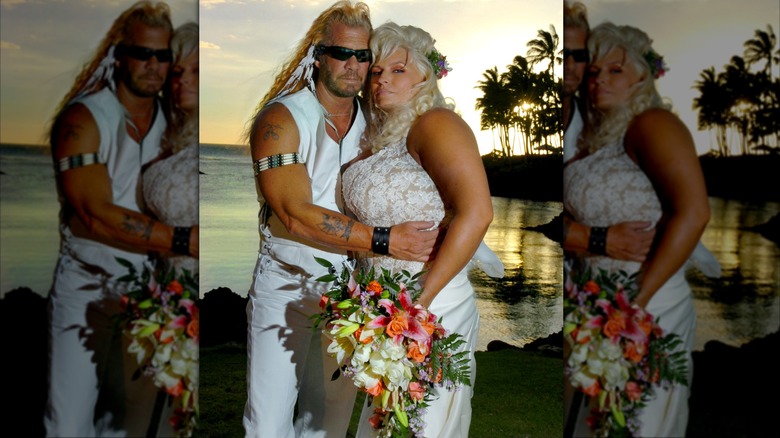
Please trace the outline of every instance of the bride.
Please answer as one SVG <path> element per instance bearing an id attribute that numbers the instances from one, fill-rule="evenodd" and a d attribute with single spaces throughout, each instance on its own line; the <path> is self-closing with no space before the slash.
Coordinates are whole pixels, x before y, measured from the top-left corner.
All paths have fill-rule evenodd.
<path id="1" fill-rule="evenodd" d="M 194 227 L 193 234 L 197 234 L 197 228 L 199 219 L 198 198 L 199 169 L 198 152 L 198 112 L 199 72 L 198 25 L 191 22 L 182 25 L 175 30 L 171 43 L 174 56 L 174 64 L 171 69 L 169 86 L 166 90 L 168 124 L 161 144 L 162 154 L 143 172 L 143 196 L 147 209 L 164 223 L 179 227 Z M 172 256 L 161 260 L 166 268 L 175 267 L 179 273 L 186 269 L 195 277 L 198 273 L 197 252 L 191 256 Z"/>
<path id="2" fill-rule="evenodd" d="M 165 90 L 165 107 L 168 123 L 161 145 L 162 153 L 143 172 L 143 196 L 146 209 L 161 221 L 176 227 L 192 227 L 192 234 L 197 244 L 199 213 L 198 204 L 199 165 L 198 154 L 198 96 L 199 74 L 198 25 L 191 22 L 182 25 L 175 30 L 171 43 L 173 54 L 173 65 L 169 74 L 170 81 Z M 178 255 L 158 257 L 156 268 L 166 270 L 175 269 L 177 278 L 186 270 L 198 282 L 198 246 L 190 245 L 190 256 Z M 166 404 L 161 412 L 159 406 L 152 415 L 152 425 L 149 430 L 157 430 L 156 436 L 172 436 L 177 433 L 169 422 L 175 405 Z M 150 392 L 162 394 L 155 386 Z M 155 415 L 160 415 L 159 422 L 155 421 Z"/>
<path id="3" fill-rule="evenodd" d="M 468 265 L 478 248 L 492 220 L 492 207 L 487 180 L 474 135 L 468 126 L 445 101 L 437 85 L 437 79 L 444 77 L 449 70 L 444 57 L 434 47 L 434 40 L 422 29 L 388 22 L 373 31 L 370 42 L 375 61 L 370 69 L 367 94 L 371 114 L 366 136 L 369 149 L 344 171 L 343 192 L 347 207 L 365 224 L 382 227 L 411 220 L 432 220 L 447 232 L 435 257 L 427 264 L 391 259 L 383 248 L 374 248 L 374 254 L 362 262 L 396 272 L 404 269 L 410 272 L 427 271 L 421 282 L 424 291 L 417 301 L 439 317 L 448 331 L 462 334 L 471 353 L 471 386 L 456 392 L 440 391 L 427 409 L 425 437 L 467 437 L 469 430 L 475 368 L 474 352 L 477 339 L 479 320 L 473 289 L 467 277 Z M 373 432 L 367 418 L 374 412 L 370 406 L 364 406 L 357 436 L 370 436 Z"/>
<path id="4" fill-rule="evenodd" d="M 587 123 L 579 147 L 584 153 L 564 167 L 564 205 L 577 221 L 592 227 L 602 227 L 600 232 L 591 232 L 588 254 L 577 261 L 572 270 L 599 268 L 612 272 L 639 273 L 639 293 L 633 301 L 658 319 L 665 333 L 677 333 L 683 340 L 688 366 L 688 386 L 675 386 L 668 390 L 655 386 L 655 397 L 640 411 L 638 436 L 684 436 L 687 428 L 689 388 L 692 374 L 691 352 L 696 318 L 690 288 L 685 278 L 685 263 L 695 248 L 709 218 L 709 206 L 703 177 L 690 132 L 663 102 L 655 87 L 655 80 L 665 72 L 663 59 L 652 48 L 651 41 L 643 31 L 632 27 L 604 23 L 592 29 L 587 45 L 592 58 L 588 73 L 589 106 Z M 605 256 L 606 225 L 625 221 L 648 221 L 656 223 L 657 231 L 650 253 L 644 263 L 617 260 Z M 583 418 L 588 408 L 582 406 L 575 435 L 590 434 Z"/>

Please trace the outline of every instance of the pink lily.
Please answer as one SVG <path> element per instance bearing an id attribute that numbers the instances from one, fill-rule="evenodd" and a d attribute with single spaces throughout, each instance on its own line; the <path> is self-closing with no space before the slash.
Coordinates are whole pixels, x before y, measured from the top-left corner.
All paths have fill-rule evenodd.
<path id="1" fill-rule="evenodd" d="M 429 313 L 421 306 L 414 306 L 407 289 L 403 288 L 398 295 L 398 300 L 401 305 L 402 309 L 398 309 L 393 301 L 388 299 L 382 299 L 378 301 L 378 305 L 386 310 L 389 316 L 381 315 L 373 319 L 367 323 L 366 327 L 370 329 L 384 328 L 386 333 L 389 325 L 395 321 L 406 325 L 394 338 L 394 342 L 401 342 L 404 336 L 410 338 L 422 343 L 426 342 L 430 336 L 425 330 L 417 317 L 422 316 L 427 319 Z"/>
<path id="2" fill-rule="evenodd" d="M 642 330 L 637 321 L 636 315 L 643 313 L 642 309 L 638 307 L 632 306 L 625 291 L 621 290 L 615 294 L 616 309 L 608 300 L 598 300 L 597 303 L 607 315 L 611 315 L 615 312 L 621 312 L 625 320 L 625 327 L 620 331 L 619 335 L 638 343 L 646 344 L 647 340 L 647 336 Z"/>

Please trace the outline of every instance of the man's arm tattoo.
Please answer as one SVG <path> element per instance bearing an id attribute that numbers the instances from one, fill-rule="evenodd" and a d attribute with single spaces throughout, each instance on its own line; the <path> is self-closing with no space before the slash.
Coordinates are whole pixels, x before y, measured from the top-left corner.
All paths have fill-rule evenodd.
<path id="1" fill-rule="evenodd" d="M 79 124 L 67 123 L 62 130 L 62 141 L 65 142 L 72 140 L 77 142 L 80 138 L 80 134 L 79 131 L 83 128 Z"/>
<path id="2" fill-rule="evenodd" d="M 138 218 L 125 214 L 121 226 L 124 231 L 137 237 L 141 237 L 148 241 L 150 240 L 151 235 L 153 228 L 155 222 L 151 219 L 146 219 L 146 220 Z"/>
<path id="3" fill-rule="evenodd" d="M 342 218 L 324 213 L 322 222 L 318 224 L 320 230 L 329 235 L 338 236 L 348 241 L 351 235 L 351 231 L 355 223 L 355 221 L 351 219 L 345 222 Z"/>
<path id="4" fill-rule="evenodd" d="M 263 127 L 260 128 L 263 132 L 262 136 L 263 140 L 279 140 L 279 135 L 278 131 L 284 130 L 280 125 L 275 125 L 270 123 L 266 123 Z"/>

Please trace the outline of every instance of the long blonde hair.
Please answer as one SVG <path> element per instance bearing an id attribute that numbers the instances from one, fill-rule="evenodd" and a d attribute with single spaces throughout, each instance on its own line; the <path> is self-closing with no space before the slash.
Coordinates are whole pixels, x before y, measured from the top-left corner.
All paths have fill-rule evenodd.
<path id="1" fill-rule="evenodd" d="M 622 140 L 630 122 L 636 116 L 647 110 L 655 108 L 670 109 L 670 105 L 664 103 L 655 86 L 655 79 L 644 56 L 652 50 L 652 41 L 645 32 L 630 26 L 618 26 L 608 21 L 593 28 L 588 38 L 588 48 L 591 55 L 591 62 L 604 56 L 614 48 L 619 48 L 625 50 L 625 62 L 636 70 L 642 79 L 635 86 L 635 90 L 625 104 L 605 111 L 595 109 L 591 103 L 588 108 L 588 122 L 582 135 L 580 149 L 586 148 L 590 154 L 605 146 Z"/>
<path id="2" fill-rule="evenodd" d="M 104 78 L 89 85 L 90 80 L 102 62 L 106 58 L 113 47 L 121 43 L 126 43 L 132 39 L 131 30 L 134 24 L 139 23 L 152 27 L 165 28 L 169 33 L 174 29 L 170 17 L 170 8 L 165 2 L 159 2 L 154 4 L 150 1 L 138 1 L 116 18 L 108 32 L 98 46 L 90 61 L 84 64 L 73 85 L 58 105 L 47 131 L 47 137 L 51 134 L 52 125 L 59 115 L 72 100 L 78 96 L 97 92 L 108 86 L 110 78 Z"/>
<path id="3" fill-rule="evenodd" d="M 264 107 L 282 91 L 293 74 L 307 54 L 311 46 L 327 42 L 331 37 L 330 33 L 333 23 L 340 23 L 349 27 L 363 28 L 370 33 L 372 29 L 369 7 L 363 2 L 353 3 L 347 0 L 343 0 L 335 3 L 316 18 L 305 35 L 299 42 L 291 57 L 281 66 L 281 70 L 274 79 L 274 83 L 256 107 L 243 136 L 247 141 L 251 135 L 252 126 L 255 120 Z M 306 82 L 301 80 L 290 89 L 290 95 L 304 88 Z M 314 80 L 316 81 L 316 69 Z"/>
<path id="4" fill-rule="evenodd" d="M 437 78 L 432 65 L 427 56 L 433 51 L 435 41 L 428 32 L 413 26 L 400 26 L 393 22 L 387 22 L 374 30 L 370 40 L 370 46 L 373 53 L 375 63 L 390 55 L 398 49 L 405 49 L 408 53 L 407 68 L 416 68 L 424 77 L 423 81 L 416 86 L 418 90 L 414 97 L 407 103 L 386 111 L 379 108 L 374 103 L 370 92 L 365 93 L 368 97 L 370 112 L 370 118 L 367 130 L 368 147 L 374 152 L 398 141 L 407 135 L 412 123 L 422 114 L 433 108 L 440 108 L 454 109 L 454 104 L 447 102 L 438 87 Z M 366 86 L 370 88 L 370 82 Z"/>
<path id="5" fill-rule="evenodd" d="M 170 92 L 171 75 L 169 75 L 165 96 L 165 105 L 167 112 L 168 122 L 162 145 L 163 151 L 169 151 L 174 154 L 192 144 L 198 144 L 198 120 L 199 113 L 198 108 L 190 112 L 186 112 L 176 106 L 173 97 Z M 197 23 L 189 22 L 179 26 L 175 31 L 171 43 L 171 48 L 173 52 L 173 62 L 174 66 L 183 59 L 199 51 L 199 29 Z"/>

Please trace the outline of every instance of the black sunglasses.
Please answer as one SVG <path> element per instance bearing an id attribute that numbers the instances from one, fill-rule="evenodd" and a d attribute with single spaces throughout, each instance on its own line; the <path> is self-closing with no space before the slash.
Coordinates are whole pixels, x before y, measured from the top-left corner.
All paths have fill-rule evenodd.
<path id="1" fill-rule="evenodd" d="M 372 62 L 372 54 L 370 49 L 355 50 L 337 46 L 330 46 L 318 45 L 316 48 L 316 55 L 325 54 L 339 61 L 345 61 L 354 56 L 359 63 L 368 62 Z"/>
<path id="2" fill-rule="evenodd" d="M 563 51 L 563 55 L 564 61 L 568 56 L 572 56 L 574 61 L 578 63 L 587 62 L 589 57 L 589 53 L 587 49 L 580 49 L 572 50 L 564 48 Z"/>
<path id="3" fill-rule="evenodd" d="M 161 63 L 166 63 L 171 62 L 173 58 L 173 54 L 171 49 L 160 49 L 156 50 L 140 46 L 128 46 L 121 45 L 116 48 L 120 55 L 126 55 L 134 59 L 141 61 L 148 61 L 152 56 L 156 57 L 157 61 Z"/>

